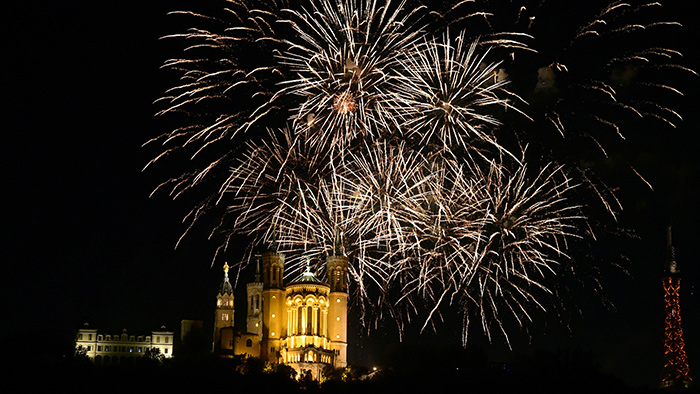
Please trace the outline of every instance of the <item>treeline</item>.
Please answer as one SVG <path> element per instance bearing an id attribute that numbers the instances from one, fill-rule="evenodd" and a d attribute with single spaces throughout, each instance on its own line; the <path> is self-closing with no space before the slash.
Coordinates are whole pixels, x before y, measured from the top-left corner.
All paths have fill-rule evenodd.
<path id="1" fill-rule="evenodd" d="M 345 369 L 327 368 L 320 380 L 311 380 L 309 375 L 300 376 L 289 366 L 272 364 L 253 358 L 238 357 L 223 359 L 204 352 L 185 352 L 173 358 L 144 357 L 122 365 L 96 365 L 79 352 L 67 357 L 49 362 L 34 361 L 15 364 L 15 372 L 9 380 L 10 387 L 43 391 L 82 393 L 171 393 L 192 392 L 273 393 L 311 392 L 340 394 L 349 393 L 373 394 L 429 392 L 492 393 L 536 392 L 541 393 L 591 393 L 595 392 L 640 393 L 657 391 L 628 387 L 617 379 L 602 372 L 594 362 L 591 354 L 577 349 L 555 352 L 539 352 L 510 363 L 490 362 L 483 351 L 474 347 L 430 347 L 403 343 L 388 347 L 383 355 L 380 368 L 376 370 L 353 365 Z"/>

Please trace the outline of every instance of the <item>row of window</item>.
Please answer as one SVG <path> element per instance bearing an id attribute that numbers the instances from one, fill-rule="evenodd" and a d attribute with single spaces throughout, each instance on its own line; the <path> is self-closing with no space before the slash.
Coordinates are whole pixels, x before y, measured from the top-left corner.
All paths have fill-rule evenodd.
<path id="1" fill-rule="evenodd" d="M 100 352 L 104 351 L 105 352 L 115 352 L 142 353 L 150 348 L 146 347 L 122 346 L 107 346 L 97 345 L 97 351 Z M 93 346 L 87 345 L 87 351 L 91 351 Z M 164 348 L 164 354 L 168 354 L 169 348 Z"/>
<path id="2" fill-rule="evenodd" d="M 120 340 L 120 336 L 115 335 L 113 340 L 111 335 L 106 335 L 103 340 L 103 335 L 97 335 L 97 341 L 108 341 L 139 342 L 151 342 L 151 336 L 142 337 L 140 335 L 136 341 L 134 336 L 130 336 L 128 340 L 124 334 Z M 93 334 L 86 334 L 78 333 L 78 340 L 80 341 L 84 340 L 93 341 Z M 162 339 L 164 344 L 168 344 L 170 337 L 164 336 Z M 161 336 L 155 336 L 155 343 L 161 343 Z"/>

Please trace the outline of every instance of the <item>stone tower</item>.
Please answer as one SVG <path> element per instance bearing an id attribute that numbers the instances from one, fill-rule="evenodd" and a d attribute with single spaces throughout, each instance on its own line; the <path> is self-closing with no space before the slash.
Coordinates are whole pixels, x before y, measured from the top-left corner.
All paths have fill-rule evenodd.
<path id="1" fill-rule="evenodd" d="M 280 337 L 286 334 L 283 331 L 286 327 L 285 289 L 283 281 L 284 273 L 284 255 L 277 252 L 276 248 L 274 248 L 262 254 L 262 270 L 263 274 L 262 289 L 262 338 L 260 351 L 262 360 L 276 363 L 280 362 Z"/>
<path id="2" fill-rule="evenodd" d="M 344 368 L 347 366 L 347 319 L 348 297 L 348 266 L 349 260 L 345 255 L 340 236 L 340 232 L 336 236 L 336 244 L 333 256 L 328 256 L 326 262 L 327 266 L 328 282 L 330 288 L 328 314 L 328 334 L 331 341 L 331 347 L 336 353 L 335 367 Z"/>
<path id="3" fill-rule="evenodd" d="M 225 263 L 224 266 L 224 277 L 220 286 L 217 296 L 215 315 L 213 350 L 217 351 L 221 343 L 221 329 L 234 326 L 234 297 L 233 290 L 228 277 L 229 266 Z"/>
<path id="4" fill-rule="evenodd" d="M 257 334 L 259 339 L 257 340 L 262 342 L 262 332 L 263 286 L 260 273 L 260 261 L 261 255 L 257 255 L 256 270 L 254 281 L 247 284 L 247 325 L 247 332 Z"/>

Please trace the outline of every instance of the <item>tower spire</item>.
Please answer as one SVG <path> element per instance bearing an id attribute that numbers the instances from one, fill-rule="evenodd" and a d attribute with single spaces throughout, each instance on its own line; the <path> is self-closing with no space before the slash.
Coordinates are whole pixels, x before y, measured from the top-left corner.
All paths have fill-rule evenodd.
<path id="1" fill-rule="evenodd" d="M 670 224 L 667 228 L 667 258 L 665 264 L 665 273 L 662 281 L 664 293 L 665 313 L 664 344 L 664 362 L 661 380 L 661 388 L 671 387 L 686 388 L 691 387 L 692 381 L 686 355 L 681 322 L 680 295 L 680 287 L 681 277 L 675 259 L 675 253 L 672 242 L 672 230 Z"/>
<path id="2" fill-rule="evenodd" d="M 336 233 L 334 249 L 334 255 L 337 256 L 344 256 L 345 253 L 342 241 L 341 235 L 341 231 L 339 227 L 336 227 Z"/>
<path id="3" fill-rule="evenodd" d="M 224 277 L 219 288 L 219 291 L 216 298 L 217 300 L 215 314 L 215 322 L 213 344 L 213 351 L 221 351 L 221 331 L 226 328 L 233 327 L 234 313 L 234 295 L 233 288 L 229 280 L 228 273 L 230 268 L 226 262 L 223 267 Z"/>
<path id="4" fill-rule="evenodd" d="M 226 262 L 224 263 L 223 269 L 224 273 L 224 277 L 220 286 L 219 293 L 221 295 L 231 295 L 233 294 L 233 290 L 232 285 L 231 285 L 229 280 L 228 273 L 230 268 Z"/>
<path id="5" fill-rule="evenodd" d="M 667 252 L 666 265 L 665 267 L 666 273 L 675 274 L 681 272 L 677 268 L 677 264 L 675 260 L 675 250 L 673 246 L 672 237 L 672 225 L 667 225 Z"/>
<path id="6" fill-rule="evenodd" d="M 256 270 L 254 278 L 255 283 L 261 282 L 260 281 L 260 261 L 262 256 L 259 254 L 257 254 L 255 255 L 256 259 Z"/>

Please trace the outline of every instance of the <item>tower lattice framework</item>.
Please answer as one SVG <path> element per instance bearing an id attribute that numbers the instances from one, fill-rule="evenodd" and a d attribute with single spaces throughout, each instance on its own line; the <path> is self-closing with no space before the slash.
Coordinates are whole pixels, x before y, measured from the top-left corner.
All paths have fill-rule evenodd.
<path id="1" fill-rule="evenodd" d="M 689 387 L 692 382 L 686 353 L 681 320 L 680 297 L 681 277 L 675 261 L 675 255 L 671 241 L 671 229 L 669 225 L 668 232 L 668 258 L 664 277 L 662 281 L 664 293 L 665 311 L 664 346 L 664 363 L 662 372 L 661 383 L 661 388 L 674 386 Z"/>

